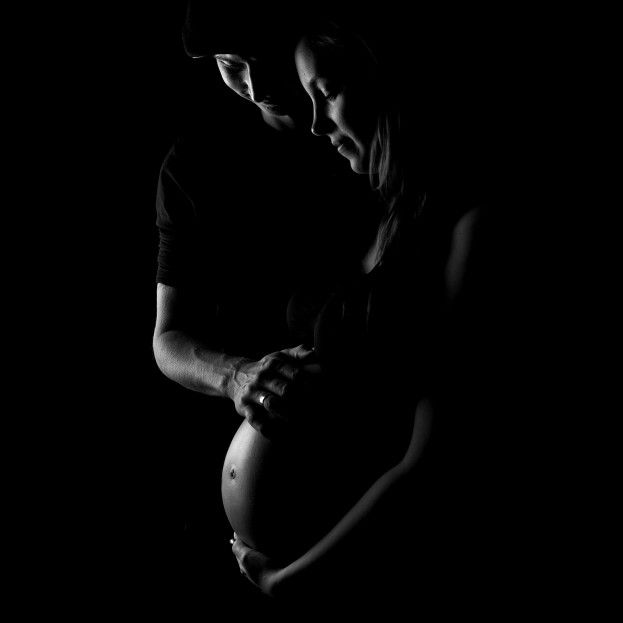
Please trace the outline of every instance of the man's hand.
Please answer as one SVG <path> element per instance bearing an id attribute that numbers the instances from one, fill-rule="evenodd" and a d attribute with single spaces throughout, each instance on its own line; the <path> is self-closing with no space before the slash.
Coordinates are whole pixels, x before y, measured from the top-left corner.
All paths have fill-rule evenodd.
<path id="1" fill-rule="evenodd" d="M 244 360 L 236 367 L 229 386 L 229 394 L 233 401 L 237 412 L 248 420 L 249 424 L 268 438 L 278 435 L 288 418 L 288 402 L 302 385 L 303 380 L 302 369 L 308 362 L 313 361 L 314 351 L 300 345 L 294 348 L 286 349 L 269 354 L 258 361 Z"/>

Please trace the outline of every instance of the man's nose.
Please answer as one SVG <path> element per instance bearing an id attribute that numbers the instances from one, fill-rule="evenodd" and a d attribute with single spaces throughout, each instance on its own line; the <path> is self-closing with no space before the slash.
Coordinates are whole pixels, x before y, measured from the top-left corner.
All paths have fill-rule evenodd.
<path id="1" fill-rule="evenodd" d="M 262 103 L 266 98 L 266 91 L 264 83 L 265 81 L 257 70 L 249 68 L 247 73 L 246 80 L 247 87 L 249 96 L 252 101 L 256 103 Z"/>

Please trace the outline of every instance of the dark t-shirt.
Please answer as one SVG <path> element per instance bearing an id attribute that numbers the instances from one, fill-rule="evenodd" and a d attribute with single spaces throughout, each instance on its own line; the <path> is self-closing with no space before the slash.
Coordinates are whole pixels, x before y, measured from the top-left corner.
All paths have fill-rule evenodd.
<path id="1" fill-rule="evenodd" d="M 211 329 L 210 339 L 228 353 L 259 357 L 278 348 L 296 345 L 299 336 L 289 333 L 286 314 L 289 298 L 299 290 L 325 286 L 357 270 L 359 256 L 372 231 L 370 222 L 375 203 L 365 177 L 353 175 L 346 163 L 333 161 L 329 146 L 307 132 L 290 131 L 278 132 L 263 122 L 256 108 L 242 101 L 243 106 L 234 105 L 191 136 L 179 138 L 163 162 L 159 180 L 157 198 L 157 224 L 160 236 L 157 281 L 178 288 L 186 299 L 186 309 L 192 311 L 193 332 L 201 336 Z"/>
<path id="2" fill-rule="evenodd" d="M 324 365 L 335 372 L 334 398 L 341 408 L 334 410 L 374 441 L 376 472 L 381 462 L 388 466 L 407 449 L 413 412 L 396 413 L 395 406 L 414 405 L 427 383 L 436 382 L 453 418 L 438 422 L 434 445 L 428 454 L 427 471 L 413 490 L 411 482 L 376 531 L 379 540 L 353 555 L 365 574 L 366 566 L 358 557 L 364 554 L 387 565 L 388 594 L 430 578 L 440 586 L 432 566 L 446 578 L 455 573 L 463 581 L 463 569 L 456 566 L 457 558 L 470 559 L 473 534 L 489 555 L 500 527 L 489 525 L 490 508 L 499 506 L 499 497 L 493 498 L 508 471 L 506 463 L 495 462 L 500 418 L 497 406 L 505 407 L 496 357 L 504 352 L 498 339 L 504 318 L 494 295 L 500 266 L 495 248 L 480 249 L 474 273 L 479 276 L 465 303 L 462 326 L 451 327 L 455 335 L 444 333 L 439 294 L 454 225 L 465 211 L 479 203 L 472 197 L 431 194 L 427 211 L 415 221 L 395 259 L 364 276 L 360 270 L 361 252 L 373 229 L 371 214 L 375 206 L 365 188 L 365 177 L 352 175 L 346 162 L 337 161 L 344 176 L 336 175 L 320 140 L 272 131 L 248 104 L 250 115 L 218 118 L 219 127 L 178 142 L 165 159 L 160 176 L 157 207 L 160 238 L 158 281 L 179 288 L 190 301 L 196 332 L 216 326 L 221 347 L 237 354 L 260 356 L 278 348 L 304 342 L 314 345 Z M 427 558 L 423 566 L 412 559 L 411 543 Z M 399 561 L 405 540 L 409 541 L 408 560 Z M 454 555 L 450 572 L 443 561 Z M 388 418 L 394 418 L 398 426 L 388 426 Z M 465 552 L 452 551 L 459 543 Z"/>

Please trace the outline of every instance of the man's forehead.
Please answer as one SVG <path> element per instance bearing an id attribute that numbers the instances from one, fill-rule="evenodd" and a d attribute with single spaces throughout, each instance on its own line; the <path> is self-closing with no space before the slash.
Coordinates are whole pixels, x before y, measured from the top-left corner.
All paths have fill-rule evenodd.
<path id="1" fill-rule="evenodd" d="M 214 45 L 214 53 L 210 56 L 217 56 L 228 57 L 239 60 L 254 62 L 270 63 L 291 62 L 293 57 L 293 45 L 285 45 L 273 44 L 262 42 L 244 42 L 223 40 Z"/>
<path id="2" fill-rule="evenodd" d="M 189 0 L 183 31 L 185 49 L 190 56 L 211 56 L 218 51 L 261 57 L 293 47 L 298 39 L 303 27 L 302 21 L 291 10 L 279 11 L 276 6 L 263 3 L 251 3 L 237 6 L 236 3 L 213 3 L 202 0 Z"/>
<path id="3" fill-rule="evenodd" d="M 295 44 L 290 36 L 284 36 L 280 34 L 259 29 L 249 32 L 246 28 L 234 32 L 224 27 L 220 32 L 213 32 L 197 41 L 196 48 L 203 54 L 213 55 L 218 53 L 235 55 L 245 57 L 253 57 L 257 59 L 276 59 L 284 55 L 292 55 Z"/>

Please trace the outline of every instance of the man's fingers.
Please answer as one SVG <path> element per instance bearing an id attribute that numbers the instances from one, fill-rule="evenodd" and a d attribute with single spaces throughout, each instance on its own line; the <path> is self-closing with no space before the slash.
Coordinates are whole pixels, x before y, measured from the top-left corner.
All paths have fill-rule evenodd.
<path id="1" fill-rule="evenodd" d="M 297 378 L 299 374 L 299 370 L 298 366 L 287 363 L 283 363 L 279 368 L 278 372 L 282 377 L 288 381 L 293 381 Z"/>
<path id="2" fill-rule="evenodd" d="M 285 400 L 275 395 L 271 395 L 264 400 L 264 407 L 271 415 L 273 420 L 274 420 L 279 424 L 285 423 L 288 419 L 288 412 Z"/>
<path id="3" fill-rule="evenodd" d="M 269 416 L 264 409 L 258 405 L 248 402 L 240 409 L 242 414 L 253 428 L 254 428 L 260 432 L 264 421 Z"/>
<path id="4" fill-rule="evenodd" d="M 302 360 L 307 358 L 314 354 L 314 350 L 309 348 L 302 344 L 295 347 L 289 349 L 285 349 L 281 351 L 284 354 L 298 360 Z"/>
<path id="5" fill-rule="evenodd" d="M 285 398 L 289 390 L 289 386 L 287 381 L 280 379 L 272 379 L 265 382 L 265 388 L 270 392 L 278 397 Z"/>
<path id="6" fill-rule="evenodd" d="M 273 442 L 282 438 L 284 434 L 284 426 L 283 421 L 273 417 L 259 422 L 255 428 L 267 439 Z"/>
<path id="7" fill-rule="evenodd" d="M 259 404 L 247 403 L 243 409 L 243 414 L 251 426 L 268 439 L 273 440 L 281 435 L 286 421 L 279 414 L 264 407 L 260 407 Z M 264 405 L 269 401 L 266 398 Z"/>
<path id="8" fill-rule="evenodd" d="M 282 401 L 280 397 L 268 391 L 260 390 L 255 395 L 256 402 L 267 412 L 277 417 L 281 417 L 281 410 L 280 406 Z M 264 419 L 265 419 L 265 414 L 258 414 Z"/>
<path id="9" fill-rule="evenodd" d="M 266 376 L 278 375 L 289 381 L 293 381 L 298 375 L 301 364 L 306 361 L 315 354 L 313 350 L 308 348 L 303 345 L 287 349 L 274 353 L 266 358 L 263 365 L 263 369 L 258 378 L 265 382 Z M 279 392 L 273 392 L 279 395 Z"/>

